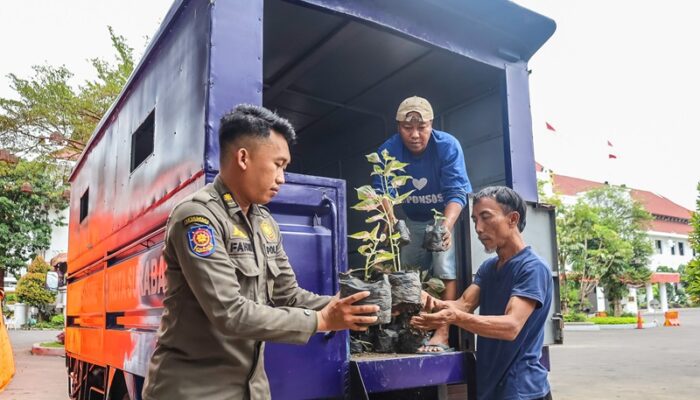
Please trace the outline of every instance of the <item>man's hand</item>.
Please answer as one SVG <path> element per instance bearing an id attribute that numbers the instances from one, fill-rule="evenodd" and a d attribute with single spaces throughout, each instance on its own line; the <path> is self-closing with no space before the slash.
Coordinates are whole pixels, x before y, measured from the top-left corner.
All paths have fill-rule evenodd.
<path id="1" fill-rule="evenodd" d="M 425 331 L 435 330 L 441 327 L 453 324 L 457 319 L 458 314 L 460 311 L 453 307 L 448 307 L 438 312 L 430 314 L 426 313 L 421 313 L 411 319 L 411 325 L 416 328 Z"/>
<path id="2" fill-rule="evenodd" d="M 452 236 L 451 232 L 452 228 L 449 224 L 445 223 L 443 223 L 443 228 L 444 226 L 445 231 L 442 236 L 442 239 L 445 250 L 449 249 L 452 244 Z"/>
<path id="3" fill-rule="evenodd" d="M 363 291 L 344 298 L 340 299 L 338 294 L 321 310 L 317 312 L 317 332 L 337 331 L 347 329 L 362 331 L 367 330 L 369 324 L 376 322 L 377 316 L 366 316 L 379 311 L 378 305 L 354 305 L 352 304 L 371 295 L 369 291 Z"/>
<path id="4" fill-rule="evenodd" d="M 431 296 L 426 291 L 421 291 L 421 302 L 423 311 L 428 312 L 434 312 L 442 310 L 449 307 L 449 306 L 446 302 Z"/>

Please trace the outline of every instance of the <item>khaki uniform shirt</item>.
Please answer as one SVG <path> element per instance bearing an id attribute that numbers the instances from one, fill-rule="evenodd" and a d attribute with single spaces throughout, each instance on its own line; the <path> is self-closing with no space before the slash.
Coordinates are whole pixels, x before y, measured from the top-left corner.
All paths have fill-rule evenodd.
<path id="1" fill-rule="evenodd" d="M 298 344 L 305 344 L 318 327 L 316 313 L 330 301 L 330 297 L 316 295 L 300 288 L 282 245 L 279 227 L 266 208 L 252 204 L 246 219 L 218 175 L 214 182 L 179 203 L 169 217 L 166 229 L 164 256 L 166 263 L 167 290 L 157 346 L 148 369 L 143 396 L 146 400 L 202 399 L 207 400 L 269 399 L 270 392 L 263 359 L 264 341 Z"/>

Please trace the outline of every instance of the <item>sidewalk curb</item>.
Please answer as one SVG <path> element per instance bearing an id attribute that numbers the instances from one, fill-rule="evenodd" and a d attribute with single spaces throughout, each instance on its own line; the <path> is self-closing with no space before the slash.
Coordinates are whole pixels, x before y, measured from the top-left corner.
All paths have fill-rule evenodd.
<path id="1" fill-rule="evenodd" d="M 600 325 L 589 323 L 580 323 L 576 324 L 564 324 L 564 331 L 590 331 L 611 330 L 615 330 L 636 329 L 636 324 L 612 324 L 606 325 L 600 324 Z M 655 328 L 659 326 L 655 321 L 650 322 L 645 322 L 642 327 L 645 329 Z"/>
<path id="2" fill-rule="evenodd" d="M 50 356 L 61 357 L 65 356 L 65 347 L 58 348 L 50 347 L 43 347 L 38 343 L 34 343 L 31 350 L 31 353 L 36 356 Z"/>

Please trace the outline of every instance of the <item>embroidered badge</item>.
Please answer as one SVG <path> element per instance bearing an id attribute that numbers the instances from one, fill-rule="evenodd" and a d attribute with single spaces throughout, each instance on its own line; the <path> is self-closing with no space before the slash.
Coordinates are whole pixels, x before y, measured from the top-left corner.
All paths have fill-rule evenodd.
<path id="1" fill-rule="evenodd" d="M 190 228 L 187 232 L 188 239 L 190 250 L 196 255 L 202 257 L 207 257 L 215 252 L 215 241 L 213 228 L 210 226 L 197 225 Z"/>
<path id="2" fill-rule="evenodd" d="M 263 221 L 260 225 L 260 227 L 264 237 L 269 241 L 275 241 L 276 239 L 276 234 L 274 229 L 271 224 L 267 221 Z"/>
<path id="3" fill-rule="evenodd" d="M 233 198 L 231 194 L 229 193 L 225 193 L 223 196 L 224 201 L 229 202 L 233 201 Z"/>
<path id="4" fill-rule="evenodd" d="M 241 229 L 238 226 L 234 225 L 232 235 L 234 238 L 248 239 L 248 235 Z"/>
<path id="5" fill-rule="evenodd" d="M 211 224 L 209 219 L 203 216 L 199 215 L 195 215 L 187 217 L 183 220 L 183 225 L 186 226 L 194 224 L 203 225 L 209 225 Z"/>

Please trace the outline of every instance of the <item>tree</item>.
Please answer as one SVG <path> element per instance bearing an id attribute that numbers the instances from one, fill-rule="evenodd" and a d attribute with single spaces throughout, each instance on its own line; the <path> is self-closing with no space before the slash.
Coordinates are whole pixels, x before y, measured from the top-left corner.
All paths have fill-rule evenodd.
<path id="1" fill-rule="evenodd" d="M 599 210 L 601 223 L 617 233 L 625 250 L 616 256 L 616 261 L 612 262 L 600 278 L 608 299 L 613 305 L 615 315 L 618 316 L 622 313 L 620 300 L 627 294 L 628 285 L 638 286 L 647 282 L 652 274 L 648 267 L 653 248 L 651 242 L 645 232 L 652 217 L 639 202 L 632 199 L 628 190 L 623 186 L 606 186 L 587 192 L 583 197 Z"/>
<path id="2" fill-rule="evenodd" d="M 8 75 L 12 89 L 16 92 L 16 99 L 0 98 L 0 161 L 0 184 L 2 188 L 0 195 L 0 236 L 3 240 L 0 244 L 0 268 L 17 274 L 26 261 L 49 246 L 52 226 L 63 222 L 52 216 L 51 210 L 59 211 L 66 207 L 66 199 L 61 197 L 67 188 L 66 184 L 72 165 L 65 159 L 74 160 L 84 148 L 96 126 L 119 94 L 134 68 L 133 49 L 127 45 L 124 37 L 118 35 L 109 27 L 112 46 L 116 52 L 116 64 L 96 58 L 90 60 L 98 78 L 84 82 L 75 89 L 71 84 L 73 74 L 64 66 L 41 65 L 33 67 L 34 75 L 27 79 L 21 78 L 13 74 Z M 0 286 L 4 276 L 0 272 Z"/>
<path id="3" fill-rule="evenodd" d="M 44 158 L 50 161 L 67 156 L 77 156 L 82 151 L 96 126 L 122 89 L 133 69 L 133 49 L 126 44 L 124 37 L 117 35 L 108 27 L 113 47 L 117 53 L 117 63 L 113 65 L 107 61 L 95 58 L 90 61 L 97 74 L 97 80 L 86 81 L 75 90 L 70 83 L 73 74 L 64 66 L 57 67 L 48 65 L 33 66 L 34 74 L 30 79 L 24 79 L 12 74 L 8 75 L 12 89 L 17 93 L 18 99 L 0 98 L 0 146 L 17 155 L 32 158 Z"/>
<path id="4" fill-rule="evenodd" d="M 37 256 L 28 267 L 28 272 L 19 279 L 16 291 L 17 297 L 20 302 L 39 308 L 39 320 L 42 321 L 50 316 L 46 307 L 55 301 L 55 294 L 46 288 L 46 273 L 50 270 L 50 266 L 41 256 Z"/>
<path id="5" fill-rule="evenodd" d="M 25 266 L 27 261 L 49 247 L 52 228 L 63 223 L 59 215 L 51 211 L 65 208 L 67 201 L 64 196 L 65 187 L 61 172 L 53 165 L 41 162 L 28 162 L 20 159 L 15 163 L 0 160 L 0 237 L 0 269 L 5 270 L 17 275 L 20 269 Z M 0 283 L 3 283 L 4 274 L 0 273 Z"/>
<path id="6" fill-rule="evenodd" d="M 651 273 L 647 267 L 652 250 L 651 244 L 645 234 L 644 227 L 651 217 L 640 204 L 631 199 L 627 190 L 623 187 L 607 186 L 586 192 L 573 206 L 560 206 L 557 218 L 557 231 L 560 266 L 570 265 L 579 284 L 579 308 L 583 305 L 588 295 L 600 284 L 604 287 L 609 299 L 615 306 L 616 316 L 621 313 L 619 300 L 625 295 L 629 284 L 640 284 L 647 281 Z"/>
<path id="7" fill-rule="evenodd" d="M 700 181 L 697 187 L 699 193 L 696 205 L 696 209 L 691 218 L 691 225 L 694 229 L 689 236 L 690 245 L 696 257 L 688 263 L 683 274 L 682 281 L 686 292 L 693 303 L 700 304 Z"/>

